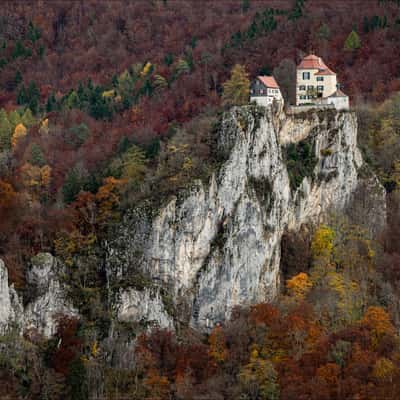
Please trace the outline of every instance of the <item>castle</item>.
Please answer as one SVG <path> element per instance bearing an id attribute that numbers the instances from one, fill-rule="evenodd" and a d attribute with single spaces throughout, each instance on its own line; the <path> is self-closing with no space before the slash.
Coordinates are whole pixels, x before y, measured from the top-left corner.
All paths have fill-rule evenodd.
<path id="1" fill-rule="evenodd" d="M 320 57 L 310 54 L 302 59 L 296 70 L 296 94 L 295 107 L 305 106 L 325 108 L 335 108 L 339 110 L 345 109 L 349 109 L 349 97 L 341 90 L 337 80 L 336 73 L 329 68 Z M 273 76 L 257 76 L 251 84 L 250 93 L 250 101 L 265 106 L 272 103 L 275 100 L 283 103 L 283 98 L 279 86 Z"/>

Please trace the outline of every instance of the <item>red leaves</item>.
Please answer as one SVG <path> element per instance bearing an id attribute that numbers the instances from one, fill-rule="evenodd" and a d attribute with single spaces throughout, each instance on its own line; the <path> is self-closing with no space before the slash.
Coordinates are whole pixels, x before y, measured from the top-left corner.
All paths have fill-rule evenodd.
<path id="1" fill-rule="evenodd" d="M 81 349 L 82 342 L 77 335 L 79 324 L 78 320 L 72 317 L 60 316 L 56 337 L 58 340 L 55 351 L 52 358 L 52 365 L 55 370 L 65 376 L 68 374 L 70 365 L 80 351 Z"/>

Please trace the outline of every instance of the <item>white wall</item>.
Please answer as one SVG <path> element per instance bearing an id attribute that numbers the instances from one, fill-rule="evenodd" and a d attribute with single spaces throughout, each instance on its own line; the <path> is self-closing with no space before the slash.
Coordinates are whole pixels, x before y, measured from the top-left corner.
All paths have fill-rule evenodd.
<path id="1" fill-rule="evenodd" d="M 300 99 L 300 95 L 307 96 L 307 86 L 313 86 L 315 90 L 319 86 L 323 86 L 324 88 L 322 93 L 322 97 L 327 97 L 334 93 L 336 89 L 337 80 L 336 75 L 332 75 L 316 76 L 314 75 L 320 70 L 316 69 L 297 69 L 296 88 L 296 105 L 313 102 L 313 99 Z M 303 80 L 303 72 L 310 72 L 310 80 Z M 318 81 L 316 77 L 321 77 L 324 79 L 322 81 Z M 300 90 L 299 87 L 301 86 L 305 86 L 305 90 Z"/>
<path id="2" fill-rule="evenodd" d="M 264 107 L 269 105 L 273 103 L 274 98 L 270 96 L 256 96 L 254 97 L 250 97 L 250 102 L 254 102 L 253 101 L 257 104 Z"/>

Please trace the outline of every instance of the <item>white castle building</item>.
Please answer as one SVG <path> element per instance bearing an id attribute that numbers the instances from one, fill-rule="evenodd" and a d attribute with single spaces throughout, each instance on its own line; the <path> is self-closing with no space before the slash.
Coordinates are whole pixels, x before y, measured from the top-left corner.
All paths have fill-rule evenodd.
<path id="1" fill-rule="evenodd" d="M 349 97 L 340 90 L 337 80 L 336 73 L 331 70 L 324 62 L 321 58 L 311 53 L 310 55 L 306 56 L 297 67 L 296 92 L 296 105 L 329 104 L 334 105 L 336 109 L 349 109 Z"/>
<path id="2" fill-rule="evenodd" d="M 259 105 L 264 106 L 271 104 L 275 100 L 281 102 L 283 105 L 283 97 L 280 90 L 279 86 L 273 76 L 257 76 L 251 84 L 250 91 L 250 102 L 255 102 Z"/>

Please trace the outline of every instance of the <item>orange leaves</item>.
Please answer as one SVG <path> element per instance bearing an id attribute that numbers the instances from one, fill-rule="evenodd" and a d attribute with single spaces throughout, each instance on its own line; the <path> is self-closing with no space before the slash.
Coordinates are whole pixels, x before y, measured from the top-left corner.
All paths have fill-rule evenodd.
<path id="1" fill-rule="evenodd" d="M 11 140 L 12 146 L 14 149 L 16 147 L 19 141 L 27 135 L 27 130 L 25 126 L 21 123 L 16 126 L 16 127 L 13 135 Z"/>
<path id="2" fill-rule="evenodd" d="M 375 307 L 373 306 L 368 308 L 363 318 L 360 323 L 365 326 L 372 332 L 373 338 L 373 344 L 377 345 L 381 338 L 385 335 L 394 335 L 395 331 L 394 327 L 390 320 L 389 314 L 381 307 Z"/>
<path id="3" fill-rule="evenodd" d="M 287 281 L 286 286 L 288 291 L 290 295 L 294 297 L 298 300 L 303 300 L 312 287 L 313 285 L 307 274 L 302 272 L 296 275 L 292 278 Z"/>
<path id="4" fill-rule="evenodd" d="M 15 202 L 17 197 L 17 194 L 11 184 L 8 183 L 1 180 L 0 181 L 0 210 L 3 209 L 7 209 L 11 207 Z"/>
<path id="5" fill-rule="evenodd" d="M 327 363 L 317 369 L 316 374 L 318 377 L 323 379 L 328 385 L 333 387 L 337 385 L 340 372 L 340 367 L 335 363 Z"/>
<path id="6" fill-rule="evenodd" d="M 42 166 L 44 167 L 35 166 L 29 163 L 25 163 L 21 168 L 20 173 L 21 182 L 24 189 L 29 193 L 30 199 L 32 201 L 36 200 L 37 201 L 43 199 L 46 195 L 48 191 L 51 181 L 51 167 L 47 165 Z"/>
<path id="7" fill-rule="evenodd" d="M 168 378 L 165 376 L 160 375 L 156 369 L 150 369 L 144 381 L 144 385 L 148 390 L 148 394 L 146 397 L 147 400 L 160 400 L 169 399 L 170 385 Z"/>
<path id="8" fill-rule="evenodd" d="M 126 182 L 123 180 L 119 180 L 112 177 L 109 177 L 104 180 L 103 185 L 99 189 L 95 197 L 98 207 L 98 224 L 106 224 L 110 222 L 115 222 L 119 215 L 117 208 L 119 204 L 120 198 L 120 191 L 123 186 Z"/>

